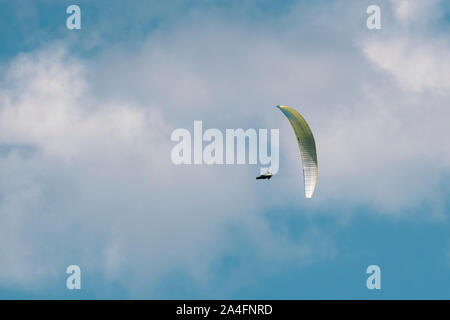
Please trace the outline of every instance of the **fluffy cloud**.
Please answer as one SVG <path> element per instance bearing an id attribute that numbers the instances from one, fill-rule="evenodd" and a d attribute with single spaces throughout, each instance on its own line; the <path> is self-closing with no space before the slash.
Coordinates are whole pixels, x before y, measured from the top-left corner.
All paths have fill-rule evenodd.
<path id="1" fill-rule="evenodd" d="M 416 1 L 391 1 L 395 19 L 383 33 L 371 35 L 362 40 L 362 50 L 374 67 L 374 77 L 385 78 L 386 84 L 379 83 L 366 88 L 367 94 L 362 102 L 371 111 L 358 121 L 370 129 L 372 133 L 369 141 L 377 140 L 377 145 L 382 147 L 375 150 L 381 154 L 377 157 L 367 149 L 367 154 L 371 154 L 378 164 L 378 169 L 372 168 L 378 174 L 376 180 L 386 184 L 383 188 L 371 189 L 378 204 L 387 203 L 396 204 L 397 212 L 407 212 L 412 208 L 417 208 L 426 203 L 432 208 L 425 216 L 436 215 L 442 217 L 445 213 L 444 196 L 441 187 L 443 174 L 449 171 L 450 158 L 447 149 L 443 147 L 441 137 L 447 136 L 447 126 L 444 119 L 450 116 L 447 106 L 450 99 L 450 44 L 447 37 L 437 31 L 434 19 L 441 14 L 439 1 L 422 2 Z M 383 199 L 379 199 L 376 195 L 383 195 Z M 404 28 L 406 21 L 410 26 Z M 420 26 L 418 33 L 416 23 Z"/>
<path id="2" fill-rule="evenodd" d="M 400 23 L 405 24 L 410 24 L 426 22 L 431 18 L 436 18 L 434 17 L 440 16 L 440 1 L 438 0 L 423 1 L 417 0 L 391 0 L 394 15 Z"/>
<path id="3" fill-rule="evenodd" d="M 11 62 L 0 93 L 1 171 L 1 229 L 0 250 L 4 258 L 0 264 L 1 281 L 7 286 L 21 286 L 25 288 L 41 288 L 45 281 L 54 282 L 69 264 L 79 264 L 86 274 L 100 274 L 109 279 L 119 279 L 134 294 L 148 293 L 154 283 L 170 270 L 181 268 L 201 283 L 210 277 L 209 266 L 221 252 L 232 249 L 225 240 L 236 226 L 242 226 L 244 238 L 255 246 L 253 255 L 265 257 L 269 251 L 278 256 L 268 264 L 293 258 L 302 260 L 317 255 L 308 248 L 311 242 L 307 239 L 299 244 L 289 242 L 281 236 L 272 233 L 267 222 L 258 214 L 263 206 L 251 186 L 257 168 L 234 168 L 176 167 L 170 161 L 170 129 L 175 127 L 164 117 L 164 108 L 106 96 L 100 98 L 94 93 L 96 86 L 88 81 L 93 78 L 86 62 L 69 54 L 65 45 L 58 44 L 30 53 L 21 55 Z M 237 181 L 243 174 L 250 177 L 245 181 Z"/>
<path id="4" fill-rule="evenodd" d="M 403 87 L 416 91 L 431 90 L 439 90 L 443 92 L 450 89 L 450 61 L 449 57 L 450 51 L 448 44 L 434 43 L 429 42 L 424 44 L 422 40 L 411 40 L 400 37 L 385 41 L 377 41 L 369 42 L 364 49 L 367 56 L 379 66 L 393 75 Z"/>
<path id="5" fill-rule="evenodd" d="M 392 4 L 395 19 L 385 32 L 378 36 L 369 37 L 364 43 L 363 49 L 368 58 L 378 66 L 392 75 L 404 89 L 420 92 L 426 91 L 446 93 L 450 87 L 450 44 L 447 37 L 436 26 L 437 22 L 441 20 L 443 9 L 440 5 L 440 1 L 413 1 L 393 0 Z M 408 22 L 407 28 L 403 25 Z"/>

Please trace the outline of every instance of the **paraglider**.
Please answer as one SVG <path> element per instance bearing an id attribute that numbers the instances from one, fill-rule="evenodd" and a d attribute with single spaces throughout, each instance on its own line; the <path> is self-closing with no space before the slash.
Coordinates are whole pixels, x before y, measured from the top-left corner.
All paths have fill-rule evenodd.
<path id="1" fill-rule="evenodd" d="M 270 179 L 273 175 L 273 174 L 269 172 L 271 171 L 267 171 L 266 173 L 259 175 L 261 176 L 256 177 L 257 180 L 263 179 L 267 179 L 270 180 Z"/>
<path id="2" fill-rule="evenodd" d="M 300 151 L 300 155 L 302 160 L 302 164 L 305 193 L 305 197 L 310 199 L 313 195 L 317 184 L 318 174 L 318 167 L 316 149 L 314 137 L 309 126 L 303 117 L 294 109 L 286 106 L 278 105 L 277 108 L 279 108 L 288 119 L 294 131 Z"/>

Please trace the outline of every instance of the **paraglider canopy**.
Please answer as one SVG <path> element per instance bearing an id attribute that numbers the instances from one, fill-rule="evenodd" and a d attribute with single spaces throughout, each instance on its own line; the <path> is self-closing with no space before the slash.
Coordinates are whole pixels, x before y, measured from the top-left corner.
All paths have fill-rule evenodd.
<path id="1" fill-rule="evenodd" d="M 306 198 L 311 198 L 314 193 L 317 184 L 318 174 L 318 167 L 315 141 L 311 129 L 303 117 L 294 109 L 286 106 L 278 105 L 277 108 L 279 108 L 288 119 L 294 131 L 300 151 L 300 155 L 301 157 L 304 181 L 305 195 Z"/>

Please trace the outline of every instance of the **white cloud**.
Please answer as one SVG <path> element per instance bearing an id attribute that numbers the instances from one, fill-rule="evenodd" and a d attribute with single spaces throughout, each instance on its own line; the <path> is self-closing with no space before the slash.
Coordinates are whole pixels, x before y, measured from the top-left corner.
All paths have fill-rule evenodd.
<path id="1" fill-rule="evenodd" d="M 450 90 L 450 47 L 449 43 L 433 39 L 426 40 L 422 38 L 416 38 L 408 34 L 405 34 L 387 39 L 386 38 L 367 41 L 364 46 L 364 51 L 368 58 L 381 68 L 391 73 L 401 86 L 408 90 L 420 92 L 426 90 L 440 91 L 444 92 Z"/>
<path id="2" fill-rule="evenodd" d="M 363 41 L 363 50 L 367 57 L 377 66 L 391 74 L 404 89 L 415 91 L 419 93 L 428 90 L 435 93 L 437 92 L 446 93 L 450 87 L 450 43 L 445 32 L 445 19 L 442 19 L 444 10 L 440 0 L 423 1 L 415 0 L 391 0 L 394 18 L 381 35 L 373 33 Z"/>
<path id="3" fill-rule="evenodd" d="M 429 0 L 425 1 L 419 0 L 391 0 L 393 10 L 395 16 L 401 23 L 408 24 L 421 23 L 425 20 L 429 20 L 430 18 L 434 18 L 439 15 L 439 8 L 440 0 Z"/>
<path id="4" fill-rule="evenodd" d="M 263 206 L 251 190 L 257 168 L 241 168 L 237 170 L 212 168 L 176 167 L 170 161 L 170 128 L 175 127 L 166 121 L 161 108 L 139 104 L 134 101 L 96 97 L 85 62 L 68 54 L 63 45 L 57 45 L 19 56 L 11 64 L 0 91 L 0 143 L 4 148 L 1 158 L 0 249 L 3 258 L 0 263 L 0 279 L 7 286 L 20 286 L 28 289 L 39 288 L 47 281 L 54 281 L 69 264 L 78 264 L 86 274 L 99 273 L 110 279 L 120 279 L 134 295 L 151 290 L 151 285 L 167 272 L 181 266 L 201 282 L 208 278 L 208 267 L 215 257 L 230 245 L 222 242 L 227 232 L 223 227 L 237 223 L 247 230 L 262 222 L 262 217 L 256 214 Z M 254 233 L 249 239 L 259 244 L 268 243 L 272 246 L 284 241 L 265 228 L 265 234 Z M 310 245 L 287 243 L 283 247 L 293 252 L 299 250 L 298 260 L 307 253 L 302 249 Z M 246 182 L 227 179 L 230 173 L 249 176 Z"/>

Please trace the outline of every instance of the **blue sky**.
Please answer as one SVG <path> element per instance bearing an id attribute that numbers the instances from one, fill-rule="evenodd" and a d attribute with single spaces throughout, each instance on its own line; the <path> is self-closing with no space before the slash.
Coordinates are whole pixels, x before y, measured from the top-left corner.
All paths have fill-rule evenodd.
<path id="1" fill-rule="evenodd" d="M 170 6 L 154 1 L 78 1 L 0 1 L 0 298 L 12 299 L 23 298 L 135 298 L 350 299 L 449 299 L 450 291 L 449 183 L 450 153 L 447 147 L 450 92 L 449 8 L 447 1 L 378 1 L 382 15 L 382 30 L 366 29 L 366 9 L 373 1 L 173 1 Z M 255 183 L 258 166 L 175 166 L 170 160 L 170 133 L 177 128 L 192 128 L 193 120 L 202 120 L 206 128 L 280 128 L 280 171 L 269 183 Z M 302 112 L 316 136 L 320 172 L 318 188 L 311 202 L 304 198 L 298 151 L 289 124 L 273 106 L 287 104 Z M 67 291 L 65 267 L 77 263 L 82 269 L 82 290 Z M 66 6 L 77 3 L 81 8 L 82 30 L 66 29 Z M 366 289 L 366 268 L 373 263 L 381 267 L 381 290 Z"/>

